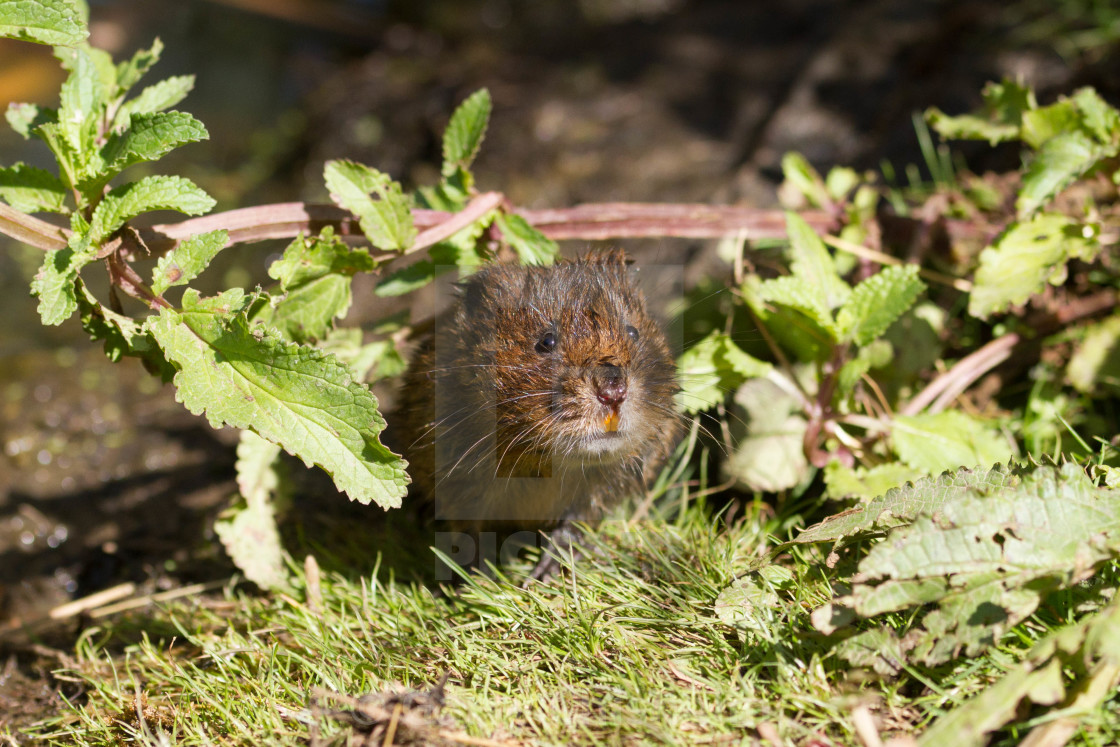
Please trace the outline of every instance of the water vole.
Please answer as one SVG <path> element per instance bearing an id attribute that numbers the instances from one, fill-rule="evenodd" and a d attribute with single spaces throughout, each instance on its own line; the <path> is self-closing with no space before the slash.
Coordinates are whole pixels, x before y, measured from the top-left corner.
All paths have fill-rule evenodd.
<path id="1" fill-rule="evenodd" d="M 677 388 L 674 362 L 665 336 L 650 314 L 620 251 L 539 267 L 493 264 L 461 282 L 455 306 L 436 322 L 434 332 L 414 359 L 405 378 L 403 436 L 415 486 L 434 503 L 436 518 L 449 520 L 453 528 L 476 533 L 483 530 L 550 529 L 554 547 L 566 549 L 577 537 L 570 523 L 596 521 L 612 506 L 643 491 L 650 477 L 658 473 L 675 445 L 681 422 L 672 400 Z M 556 567 L 543 552 L 534 577 L 550 576 Z"/>

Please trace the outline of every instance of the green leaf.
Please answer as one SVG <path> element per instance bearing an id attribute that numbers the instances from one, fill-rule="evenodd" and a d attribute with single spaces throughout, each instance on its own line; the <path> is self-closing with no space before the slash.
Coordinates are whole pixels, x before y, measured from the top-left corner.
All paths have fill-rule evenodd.
<path id="1" fill-rule="evenodd" d="M 854 537 L 912 523 L 919 515 L 933 515 L 939 512 L 945 503 L 962 499 L 967 496 L 983 496 L 1018 485 L 1029 471 L 1025 468 L 998 465 L 990 469 L 982 470 L 961 469 L 915 480 L 911 483 L 891 489 L 864 505 L 833 515 L 799 533 L 789 544 L 824 542 L 835 542 L 848 537 Z"/>
<path id="2" fill-rule="evenodd" d="M 119 108 L 114 118 L 114 125 L 118 127 L 128 125 L 131 115 L 160 112 L 182 101 L 193 88 L 196 76 L 189 75 L 171 77 L 143 89 L 139 95 L 134 98 L 123 103 Z"/>
<path id="3" fill-rule="evenodd" d="M 336 356 L 351 368 L 357 381 L 372 381 L 399 376 L 407 369 L 408 363 L 398 350 L 396 344 L 392 339 L 376 340 L 366 344 L 362 344 L 362 330 L 354 328 L 342 328 L 330 331 L 324 339 L 318 343 L 319 348 Z"/>
<path id="4" fill-rule="evenodd" d="M 1084 331 L 1084 336 L 1068 362 L 1067 377 L 1071 384 L 1081 392 L 1088 394 L 1101 389 L 1120 390 L 1120 315 L 1114 315 L 1108 319 L 1088 325 Z"/>
<path id="5" fill-rule="evenodd" d="M 310 464 L 317 464 L 332 476 L 337 487 L 362 504 L 373 501 L 384 508 L 399 506 L 408 481 L 405 462 L 384 447 L 377 438 L 385 424 L 370 390 L 352 380 L 349 368 L 336 358 L 314 348 L 286 342 L 265 327 L 250 328 L 244 313 L 250 299 L 234 288 L 214 298 L 202 299 L 190 288 L 184 294 L 182 311 L 164 309 L 147 324 L 169 359 L 180 369 L 174 380 L 179 400 L 196 415 L 205 411 L 214 428 L 224 424 L 253 431 Z"/>
<path id="6" fill-rule="evenodd" d="M 191 115 L 183 112 L 156 112 L 152 113 L 136 113 L 131 115 L 128 128 L 122 133 L 113 133 L 101 151 L 106 171 L 115 174 L 136 163 L 157 160 L 181 145 L 208 139 L 208 133 L 205 127 Z"/>
<path id="7" fill-rule="evenodd" d="M 906 482 L 916 480 L 924 476 L 923 472 L 898 462 L 890 462 L 867 468 L 856 468 L 844 467 L 837 461 L 832 461 L 825 467 L 824 474 L 827 496 L 834 500 L 849 498 L 855 498 L 866 501 L 882 496 L 892 489 L 901 486 Z"/>
<path id="8" fill-rule="evenodd" d="M 1094 142 L 1090 136 L 1080 131 L 1067 131 L 1058 134 L 1044 143 L 1027 169 L 1016 205 L 1019 217 L 1025 218 L 1046 204 L 1064 188 L 1087 172 L 1103 159 L 1115 156 L 1120 150 L 1116 145 L 1105 146 Z"/>
<path id="9" fill-rule="evenodd" d="M 837 314 L 837 323 L 841 340 L 854 342 L 864 347 L 886 332 L 887 328 L 913 305 L 925 286 L 918 276 L 919 267 L 913 263 L 908 265 L 887 267 L 858 284 Z"/>
<path id="10" fill-rule="evenodd" d="M 531 265 L 549 265 L 554 264 L 559 255 L 559 248 L 556 243 L 534 228 L 520 215 L 499 213 L 494 220 L 506 241 L 516 252 L 522 264 Z"/>
<path id="11" fill-rule="evenodd" d="M 781 167 L 784 179 L 780 194 L 783 196 L 783 204 L 787 204 L 792 207 L 800 203 L 795 194 L 790 194 L 791 189 L 803 197 L 805 202 L 814 207 L 823 207 L 832 203 L 824 182 L 819 174 L 802 154 L 792 151 L 784 154 L 781 161 Z"/>
<path id="12" fill-rule="evenodd" d="M 91 232 L 91 241 L 97 245 L 132 218 L 145 212 L 156 210 L 173 210 L 189 215 L 198 215 L 208 212 L 216 202 L 191 181 L 185 178 L 174 176 L 151 176 L 116 187 L 108 193 L 94 211 Z"/>
<path id="13" fill-rule="evenodd" d="M 0 170 L 0 197 L 15 209 L 28 213 L 41 211 L 54 212 L 66 212 L 65 199 L 67 194 L 66 187 L 58 177 L 44 170 L 20 163 Z"/>
<path id="14" fill-rule="evenodd" d="M 970 658 L 999 640 L 1006 631 L 1034 612 L 1047 594 L 1089 578 L 1096 567 L 1120 553 L 1120 491 L 1097 488 L 1077 464 L 1066 464 L 1061 468 L 1039 467 L 1024 475 L 1022 482 L 982 495 L 966 495 L 945 503 L 934 513 L 920 515 L 912 524 L 894 530 L 861 561 L 849 596 L 834 601 L 864 617 L 926 605 L 936 604 L 907 635 L 913 659 L 932 666 L 957 656 L 962 649 Z"/>
<path id="15" fill-rule="evenodd" d="M 46 121 L 36 127 L 33 132 L 38 137 L 45 142 L 54 155 L 59 165 L 60 176 L 68 186 L 76 186 L 79 181 L 78 176 L 84 159 L 82 155 L 72 147 L 66 137 L 60 124 L 52 121 Z"/>
<path id="16" fill-rule="evenodd" d="M 806 283 L 810 293 L 817 297 L 816 305 L 822 305 L 829 310 L 837 308 L 846 301 L 851 291 L 849 287 L 838 274 L 832 257 L 822 241 L 804 219 L 795 213 L 786 211 L 787 232 L 790 240 L 791 267 L 792 275 Z"/>
<path id="17" fill-rule="evenodd" d="M 835 341 L 837 337 L 836 325 L 831 312 L 826 306 L 823 298 L 818 289 L 801 277 L 793 275 L 771 279 L 761 282 L 754 288 L 757 299 L 764 302 L 781 305 L 802 313 L 810 319 L 829 341 Z"/>
<path id="18" fill-rule="evenodd" d="M 265 589 L 286 589 L 291 582 L 284 562 L 284 555 L 276 520 L 276 507 L 273 501 L 282 484 L 279 473 L 280 447 L 265 440 L 250 431 L 242 431 L 237 450 L 236 470 L 238 486 L 244 503 L 225 512 L 215 524 L 215 531 L 232 560 L 250 581 Z"/>
<path id="19" fill-rule="evenodd" d="M 164 48 L 162 41 L 156 37 L 151 48 L 144 50 L 138 50 L 129 61 L 123 62 L 116 66 L 114 79 L 119 92 L 123 94 L 133 87 L 159 60 Z"/>
<path id="20" fill-rule="evenodd" d="M 256 319 L 277 329 L 289 339 L 301 342 L 322 339 L 332 327 L 335 319 L 344 317 L 352 302 L 351 281 L 354 274 L 373 271 L 374 263 L 366 250 L 350 248 L 327 229 L 321 236 L 309 239 L 300 236 L 288 246 L 282 257 L 270 266 L 268 275 L 280 281 L 283 296 L 271 298 L 270 305 L 259 310 Z"/>
<path id="21" fill-rule="evenodd" d="M 403 194 L 401 186 L 387 175 L 362 164 L 343 160 L 327 161 L 324 172 L 324 177 L 333 201 L 355 214 L 359 219 L 362 231 L 372 244 L 378 248 L 403 251 L 413 244 L 416 234 L 408 201 Z"/>
<path id="22" fill-rule="evenodd" d="M 58 49 L 64 64 L 69 64 L 71 71 L 60 90 L 60 107 L 58 113 L 58 124 L 61 133 L 72 151 L 78 155 L 77 164 L 87 163 L 93 152 L 97 120 L 105 104 L 105 92 L 102 87 L 98 69 L 89 51 L 81 47 L 72 49 Z"/>
<path id="23" fill-rule="evenodd" d="M 1061 133 L 1078 130 L 1080 117 L 1073 102 L 1067 98 L 1048 106 L 1034 109 L 1023 114 L 1021 136 L 1023 141 L 1033 149 L 1037 150 L 1046 142 Z"/>
<path id="24" fill-rule="evenodd" d="M 182 241 L 172 250 L 159 259 L 153 271 L 152 282 L 152 290 L 158 295 L 162 295 L 164 291 L 171 287 L 187 284 L 201 273 L 209 264 L 219 251 L 227 245 L 229 239 L 228 232 L 224 230 L 217 230 L 196 235 Z"/>
<path id="25" fill-rule="evenodd" d="M 43 324 L 53 326 L 60 324 L 71 316 L 77 309 L 76 283 L 80 269 L 94 259 L 95 253 L 89 249 L 87 244 L 85 248 L 74 249 L 69 246 L 63 249 L 47 252 L 42 265 L 31 284 L 31 293 L 39 298 L 38 308 Z"/>
<path id="26" fill-rule="evenodd" d="M 925 116 L 931 127 L 946 139 L 972 139 L 987 140 L 991 145 L 1019 138 L 1024 115 L 1038 107 L 1034 95 L 1030 89 L 1010 80 L 1005 80 L 1001 83 L 990 82 L 986 85 L 983 94 L 985 105 L 982 113 L 950 117 L 935 108 L 927 109 Z"/>
<path id="27" fill-rule="evenodd" d="M 1044 213 L 1035 216 L 1028 221 L 1014 225 L 980 254 L 980 261 L 969 300 L 969 313 L 982 319 L 1015 305 L 1023 304 L 1033 295 L 1041 291 L 1047 282 L 1064 282 L 1066 263 L 1073 258 L 1091 260 L 1099 249 L 1097 226 L 1077 223 L 1064 215 Z"/>
<path id="28" fill-rule="evenodd" d="M 10 103 L 5 113 L 6 119 L 13 130 L 26 139 L 30 138 L 34 130 L 44 123 L 57 122 L 57 111 L 46 107 L 42 108 L 36 105 L 27 103 Z"/>
<path id="29" fill-rule="evenodd" d="M 677 396 L 680 407 L 690 415 L 706 410 L 722 402 L 747 379 L 767 376 L 772 369 L 770 364 L 754 358 L 740 349 L 729 336 L 714 330 L 705 338 L 684 352 L 678 359 L 678 376 L 682 390 Z"/>
<path id="30" fill-rule="evenodd" d="M 1085 87 L 1076 91 L 1072 99 L 1081 116 L 1081 122 L 1094 136 L 1097 140 L 1103 143 L 1112 143 L 1120 132 L 1120 112 L 1103 100 L 1095 90 L 1089 87 Z"/>
<path id="31" fill-rule="evenodd" d="M 475 92 L 460 104 L 454 112 L 444 133 L 442 150 L 443 156 L 442 175 L 449 179 L 458 169 L 467 170 L 473 161 L 485 135 L 492 107 L 490 95 L 487 89 L 483 88 Z"/>
<path id="32" fill-rule="evenodd" d="M 0 36 L 49 45 L 73 46 L 81 43 L 88 35 L 88 30 L 75 3 L 70 0 L 0 0 Z"/>
<path id="33" fill-rule="evenodd" d="M 986 466 L 1010 460 L 1012 456 L 1011 448 L 1006 438 L 980 421 L 958 411 L 945 411 L 938 413 L 896 417 L 892 424 L 892 437 L 895 449 L 901 460 L 912 467 L 934 474 L 963 467 Z"/>
<path id="34" fill-rule="evenodd" d="M 489 211 L 478 220 L 460 230 L 447 239 L 432 246 L 428 252 L 431 259 L 418 261 L 393 273 L 379 282 L 375 289 L 376 296 L 388 297 L 406 294 L 429 284 L 437 277 L 457 268 L 464 276 L 486 262 L 488 257 L 478 240 L 498 214 L 497 211 Z"/>

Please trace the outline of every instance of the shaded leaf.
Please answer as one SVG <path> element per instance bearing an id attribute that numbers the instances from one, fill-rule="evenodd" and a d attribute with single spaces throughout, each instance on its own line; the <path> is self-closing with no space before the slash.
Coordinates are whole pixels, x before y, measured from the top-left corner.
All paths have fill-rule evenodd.
<path id="1" fill-rule="evenodd" d="M 826 486 L 826 494 L 832 499 L 856 498 L 866 501 L 885 495 L 888 491 L 925 476 L 924 472 L 898 462 L 890 462 L 867 468 L 853 468 L 842 466 L 837 460 L 828 464 L 824 471 Z"/>
<path id="2" fill-rule="evenodd" d="M 1120 316 L 1115 315 L 1107 319 L 1089 325 L 1085 330 L 1084 337 L 1077 347 L 1068 364 L 1067 377 L 1072 385 L 1084 393 L 1090 393 L 1100 388 L 1108 387 L 1114 390 L 1120 387 Z"/>
<path id="3" fill-rule="evenodd" d="M 786 212 L 787 231 L 790 241 L 791 269 L 793 275 L 805 283 L 809 293 L 815 296 L 818 304 L 823 303 L 828 310 L 835 309 L 845 302 L 850 294 L 851 290 L 838 273 L 832 257 L 822 241 L 804 219 L 792 212 Z"/>
<path id="4" fill-rule="evenodd" d="M 28 213 L 41 211 L 54 212 L 65 212 L 66 187 L 58 177 L 47 171 L 20 163 L 0 170 L 0 198 L 16 209 Z"/>
<path id="5" fill-rule="evenodd" d="M 734 401 L 743 414 L 742 420 L 746 433 L 737 439 L 735 449 L 725 467 L 726 472 L 748 489 L 770 492 L 792 488 L 800 484 L 809 475 L 809 464 L 804 451 L 804 440 L 808 423 L 800 413 L 800 403 L 768 379 L 756 378 L 745 381 L 735 393 Z"/>
<path id="6" fill-rule="evenodd" d="M 684 352 L 677 361 L 678 375 L 682 390 L 677 396 L 679 405 L 686 413 L 693 414 L 706 410 L 723 401 L 747 379 L 766 376 L 773 368 L 770 364 L 754 358 L 740 349 L 728 335 L 714 330 L 705 338 Z"/>

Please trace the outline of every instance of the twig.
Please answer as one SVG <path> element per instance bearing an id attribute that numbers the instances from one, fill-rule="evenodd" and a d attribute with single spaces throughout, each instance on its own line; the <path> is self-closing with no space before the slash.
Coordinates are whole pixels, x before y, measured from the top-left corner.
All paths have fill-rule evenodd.
<path id="1" fill-rule="evenodd" d="M 833 235 L 826 234 L 821 237 L 824 242 L 842 251 L 883 264 L 900 266 L 907 263 L 890 255 L 868 248 Z M 927 280 L 952 287 L 957 290 L 967 293 L 972 290 L 972 282 L 959 278 L 955 278 L 935 271 L 919 268 L 919 275 Z"/>
<path id="2" fill-rule="evenodd" d="M 133 594 L 136 588 L 133 583 L 125 583 L 95 593 L 87 596 L 52 608 L 49 613 L 49 617 L 56 620 L 65 619 Z"/>
<path id="3" fill-rule="evenodd" d="M 936 378 L 904 406 L 898 411 L 903 415 L 915 415 L 928 408 L 931 413 L 939 412 L 983 375 L 1009 358 L 1012 350 L 1020 341 L 1020 336 L 1015 333 L 1008 333 L 986 344 L 974 352 L 958 361 L 952 368 Z"/>
<path id="4" fill-rule="evenodd" d="M 0 203 L 0 232 L 26 244 L 45 251 L 54 251 L 65 248 L 67 244 L 67 233 L 64 229 L 42 220 L 23 213 L 4 204 Z"/>

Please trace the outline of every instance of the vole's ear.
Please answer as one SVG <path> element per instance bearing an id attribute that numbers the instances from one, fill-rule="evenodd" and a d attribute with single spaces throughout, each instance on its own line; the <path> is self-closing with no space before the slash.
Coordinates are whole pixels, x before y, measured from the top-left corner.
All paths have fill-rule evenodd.
<path id="1" fill-rule="evenodd" d="M 468 312 L 476 312 L 487 303 L 488 293 L 486 279 L 491 270 L 484 269 L 455 284 L 460 297 L 460 305 Z"/>

